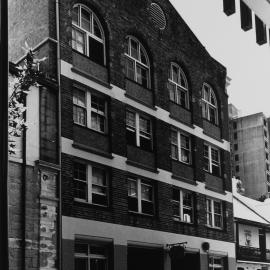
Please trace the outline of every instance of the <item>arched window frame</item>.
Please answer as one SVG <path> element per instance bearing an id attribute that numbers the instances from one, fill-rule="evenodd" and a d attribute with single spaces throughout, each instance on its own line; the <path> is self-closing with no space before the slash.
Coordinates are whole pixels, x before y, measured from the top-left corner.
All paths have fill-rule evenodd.
<path id="1" fill-rule="evenodd" d="M 140 84 L 146 88 L 150 88 L 151 86 L 150 69 L 150 63 L 148 55 L 144 47 L 139 40 L 132 36 L 127 36 L 127 44 L 125 53 L 126 59 L 126 77 Z M 135 46 L 136 43 L 136 54 L 135 56 L 132 52 L 132 42 Z M 142 76 L 140 76 L 140 75 L 140 70 L 145 72 L 145 80 L 144 82 Z M 144 62 L 143 60 L 144 57 Z"/>
<path id="2" fill-rule="evenodd" d="M 81 53 L 89 57 L 90 59 L 94 57 L 93 61 L 98 62 L 94 60 L 96 55 L 91 55 L 90 50 L 90 38 L 102 44 L 103 52 L 103 59 L 98 63 L 104 65 L 106 64 L 105 40 L 105 36 L 103 28 L 98 18 L 94 12 L 90 9 L 84 5 L 80 4 L 74 4 L 72 11 L 72 48 Z M 89 28 L 88 30 L 83 27 L 83 21 L 82 12 L 84 11 L 89 14 Z M 80 33 L 82 38 L 81 42 L 76 38 Z M 78 48 L 78 43 L 81 43 L 82 48 Z M 73 15 L 77 15 L 77 23 L 75 20 L 75 16 Z M 79 11 L 74 12 L 76 8 Z M 87 19 L 84 23 L 88 22 Z M 95 34 L 98 33 L 100 34 Z"/>
<path id="3" fill-rule="evenodd" d="M 202 89 L 202 116 L 209 121 L 217 125 L 218 125 L 218 106 L 217 99 L 215 93 L 213 89 L 209 84 L 205 83 L 204 82 Z M 208 90 L 208 95 L 207 93 Z"/>
<path id="4" fill-rule="evenodd" d="M 179 65 L 175 63 L 171 63 L 170 68 L 169 77 L 168 82 L 169 80 L 169 92 L 170 100 L 182 106 L 187 109 L 189 109 L 189 89 L 187 79 L 185 74 Z"/>

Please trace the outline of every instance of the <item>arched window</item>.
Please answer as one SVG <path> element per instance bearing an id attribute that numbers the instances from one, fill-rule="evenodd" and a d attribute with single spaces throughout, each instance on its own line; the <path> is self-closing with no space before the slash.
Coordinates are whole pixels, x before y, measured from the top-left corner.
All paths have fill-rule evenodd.
<path id="1" fill-rule="evenodd" d="M 82 5 L 77 4 L 73 6 L 72 15 L 72 48 L 77 51 L 88 56 L 91 60 L 101 65 L 105 65 L 105 41 L 104 32 L 100 23 L 97 17 L 91 10 L 86 7 Z"/>
<path id="2" fill-rule="evenodd" d="M 217 100 L 214 92 L 211 86 L 205 83 L 203 84 L 202 95 L 202 114 L 203 118 L 204 118 L 215 124 L 218 124 L 218 109 Z"/>
<path id="3" fill-rule="evenodd" d="M 149 59 L 147 55 L 146 51 L 143 46 L 136 38 L 129 36 L 127 37 L 126 52 L 125 50 L 126 61 L 126 77 L 140 84 L 144 87 L 146 88 L 150 88 L 150 68 Z"/>
<path id="4" fill-rule="evenodd" d="M 179 66 L 178 64 L 172 63 L 170 69 L 169 80 L 169 84 L 168 82 L 170 100 L 184 107 L 185 108 L 189 108 L 189 102 L 188 85 L 186 77 L 183 71 Z"/>

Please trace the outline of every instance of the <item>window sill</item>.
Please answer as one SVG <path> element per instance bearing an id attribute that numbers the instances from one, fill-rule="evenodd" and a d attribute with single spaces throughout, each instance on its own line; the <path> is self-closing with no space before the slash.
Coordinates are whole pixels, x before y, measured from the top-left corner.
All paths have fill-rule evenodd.
<path id="1" fill-rule="evenodd" d="M 133 215 L 145 217 L 154 218 L 155 215 L 153 214 L 154 215 L 143 213 L 137 212 L 128 210 L 128 213 Z"/>
<path id="2" fill-rule="evenodd" d="M 205 225 L 206 228 L 216 231 L 223 232 L 224 230 L 224 228 L 212 227 L 208 225 Z"/>
<path id="3" fill-rule="evenodd" d="M 110 210 L 110 207 L 107 205 L 103 205 L 91 203 L 88 202 L 77 198 L 74 198 L 74 202 L 85 205 L 90 206 L 92 206 L 98 208 L 106 209 Z"/>
<path id="4" fill-rule="evenodd" d="M 101 80 L 89 74 L 84 71 L 73 66 L 71 69 L 71 71 L 86 78 L 92 80 L 90 81 L 94 81 L 94 82 L 99 84 L 109 89 L 112 89 L 112 86 L 108 83 Z M 85 57 L 87 57 L 86 55 Z"/>
<path id="5" fill-rule="evenodd" d="M 192 226 L 196 226 L 195 225 L 194 223 L 182 221 L 177 219 L 178 218 L 173 218 L 173 221 L 180 224 Z"/>
<path id="6" fill-rule="evenodd" d="M 113 159 L 113 158 L 112 154 L 98 150 L 98 149 L 87 146 L 84 145 L 76 142 L 73 142 L 72 146 L 75 148 L 89 152 L 95 154 L 102 156 L 106 158 Z"/>

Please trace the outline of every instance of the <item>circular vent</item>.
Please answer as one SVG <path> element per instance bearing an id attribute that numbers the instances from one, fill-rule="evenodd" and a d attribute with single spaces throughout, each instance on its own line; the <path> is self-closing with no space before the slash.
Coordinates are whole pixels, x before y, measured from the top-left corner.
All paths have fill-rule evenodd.
<path id="1" fill-rule="evenodd" d="M 166 18 L 164 13 L 162 9 L 159 5 L 155 3 L 151 3 L 150 10 L 150 14 L 153 22 L 160 30 L 164 30 L 166 26 Z"/>

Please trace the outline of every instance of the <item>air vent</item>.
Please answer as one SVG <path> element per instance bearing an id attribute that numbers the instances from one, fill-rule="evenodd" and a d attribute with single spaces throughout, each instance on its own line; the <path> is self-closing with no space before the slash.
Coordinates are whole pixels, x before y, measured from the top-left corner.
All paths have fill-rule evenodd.
<path id="1" fill-rule="evenodd" d="M 166 26 L 166 18 L 164 13 L 162 9 L 159 5 L 155 3 L 151 3 L 150 10 L 150 12 L 151 18 L 156 27 L 160 29 L 160 30 L 164 30 Z"/>

